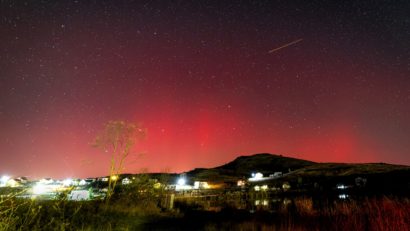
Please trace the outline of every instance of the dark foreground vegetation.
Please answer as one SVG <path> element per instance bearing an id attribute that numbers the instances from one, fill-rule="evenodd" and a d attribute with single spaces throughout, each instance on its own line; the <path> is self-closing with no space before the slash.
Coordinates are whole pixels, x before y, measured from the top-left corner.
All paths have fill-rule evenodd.
<path id="1" fill-rule="evenodd" d="M 409 230 L 410 224 L 410 200 L 406 198 L 380 197 L 368 198 L 359 201 L 349 200 L 324 203 L 319 207 L 315 206 L 311 198 L 301 198 L 295 199 L 290 203 L 282 203 L 273 212 L 257 208 L 253 211 L 233 207 L 228 205 L 220 210 L 213 212 L 194 200 L 186 200 L 176 201 L 174 209 L 168 210 L 161 207 L 160 198 L 155 197 L 138 200 L 134 197 L 113 198 L 108 204 L 103 201 L 84 201 L 80 202 L 68 201 L 63 198 L 54 201 L 24 200 L 10 197 L 0 199 L 0 230 Z"/>
<path id="2" fill-rule="evenodd" d="M 407 199 L 394 199 L 385 197 L 383 198 L 377 198 L 367 199 L 363 201 L 340 201 L 315 209 L 310 198 L 300 198 L 293 201 L 293 203 L 282 207 L 274 212 L 270 212 L 262 210 L 258 210 L 253 213 L 246 211 L 227 208 L 219 212 L 210 212 L 206 213 L 200 211 L 186 212 L 184 217 L 180 221 L 170 220 L 176 224 L 183 224 L 187 221 L 187 227 L 194 229 L 213 230 L 350 230 L 409 230 L 410 224 L 410 201 Z M 161 228 L 164 230 L 168 230 L 166 221 L 163 225 L 152 225 L 151 227 Z M 179 227 L 177 226 L 168 226 L 169 227 Z"/>

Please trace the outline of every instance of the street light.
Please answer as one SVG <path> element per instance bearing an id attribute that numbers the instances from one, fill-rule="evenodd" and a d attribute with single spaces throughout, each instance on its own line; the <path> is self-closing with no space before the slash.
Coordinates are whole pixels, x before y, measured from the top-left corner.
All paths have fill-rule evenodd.
<path id="1" fill-rule="evenodd" d="M 177 182 L 178 185 L 183 186 L 186 184 L 186 179 L 184 178 L 179 178 Z"/>

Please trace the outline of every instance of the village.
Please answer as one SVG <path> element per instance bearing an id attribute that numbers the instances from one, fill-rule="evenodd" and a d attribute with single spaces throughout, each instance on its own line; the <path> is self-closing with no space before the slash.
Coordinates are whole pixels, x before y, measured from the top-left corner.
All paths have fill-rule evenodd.
<path id="1" fill-rule="evenodd" d="M 265 177 L 261 172 L 254 172 L 249 174 L 249 178 L 243 177 L 238 179 L 235 184 L 207 181 L 200 181 L 191 179 L 186 173 L 179 174 L 175 174 L 166 180 L 162 180 L 144 175 L 144 179 L 141 179 L 141 175 L 126 174 L 122 175 L 116 175 L 92 178 L 76 179 L 58 179 L 46 178 L 35 180 L 30 179 L 26 177 L 12 177 L 5 175 L 0 178 L 0 196 L 5 197 L 11 190 L 16 192 L 16 197 L 28 199 L 47 200 L 54 200 L 60 198 L 62 194 L 69 200 L 75 201 L 102 200 L 107 196 L 107 192 L 110 184 L 120 188 L 127 188 L 143 180 L 149 183 L 148 185 L 154 190 L 165 192 L 168 195 L 172 195 L 172 198 L 176 197 L 183 198 L 224 194 L 228 192 L 241 192 L 259 196 L 268 197 L 272 194 L 294 193 L 301 191 L 301 186 L 308 188 L 319 188 L 320 186 L 316 183 L 309 185 L 299 183 L 294 185 L 286 181 L 281 181 L 282 178 L 291 173 L 274 172 Z M 362 188 L 367 184 L 367 179 L 362 177 L 358 177 L 351 183 L 339 182 L 331 187 L 338 195 L 338 199 L 349 199 L 348 191 L 353 188 Z"/>

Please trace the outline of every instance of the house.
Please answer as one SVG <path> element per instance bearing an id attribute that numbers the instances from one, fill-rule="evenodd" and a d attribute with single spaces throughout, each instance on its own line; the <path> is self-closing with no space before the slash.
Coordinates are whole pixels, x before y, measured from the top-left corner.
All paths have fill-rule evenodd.
<path id="1" fill-rule="evenodd" d="M 97 179 L 97 181 L 104 182 L 108 182 L 109 178 L 110 177 L 101 177 Z"/>
<path id="2" fill-rule="evenodd" d="M 283 176 L 283 173 L 281 172 L 274 172 L 274 174 L 271 174 L 270 177 L 273 178 L 277 178 Z"/>
<path id="3" fill-rule="evenodd" d="M 6 186 L 11 187 L 20 187 L 21 185 L 20 180 L 16 178 L 17 179 L 9 179 L 6 184 Z"/>
<path id="4" fill-rule="evenodd" d="M 68 199 L 71 200 L 79 201 L 84 200 L 90 200 L 91 198 L 91 192 L 90 194 L 89 190 L 85 190 L 81 189 L 83 190 L 73 190 L 69 195 Z"/>
<path id="5" fill-rule="evenodd" d="M 237 182 L 237 186 L 239 187 L 243 187 L 241 188 L 245 187 L 246 183 L 244 180 L 238 180 Z"/>
<path id="6" fill-rule="evenodd" d="M 209 189 L 210 187 L 207 182 L 195 181 L 194 184 L 194 189 Z"/>
<path id="7" fill-rule="evenodd" d="M 85 179 L 81 179 L 79 183 L 80 186 L 83 186 L 88 185 L 88 181 L 87 183 Z"/>
<path id="8" fill-rule="evenodd" d="M 127 185 L 133 182 L 128 178 L 127 177 L 123 179 L 122 179 L 121 183 L 123 184 L 121 185 Z"/>
<path id="9" fill-rule="evenodd" d="M 257 173 L 252 173 L 250 178 L 248 180 L 251 182 L 260 181 L 264 180 L 263 174 L 259 172 L 255 172 Z"/>
<path id="10" fill-rule="evenodd" d="M 44 178 L 40 180 L 39 183 L 47 185 L 45 184 L 53 184 L 54 182 L 55 181 L 51 178 Z"/>

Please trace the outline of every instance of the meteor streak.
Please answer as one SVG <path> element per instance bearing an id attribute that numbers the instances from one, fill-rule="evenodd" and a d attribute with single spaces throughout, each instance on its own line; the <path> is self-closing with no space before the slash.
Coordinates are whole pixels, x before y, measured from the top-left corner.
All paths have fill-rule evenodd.
<path id="1" fill-rule="evenodd" d="M 291 42 L 283 45 L 279 47 L 273 49 L 268 52 L 268 53 L 272 53 L 279 50 L 287 47 L 300 42 L 304 39 L 298 39 L 296 40 Z"/>

